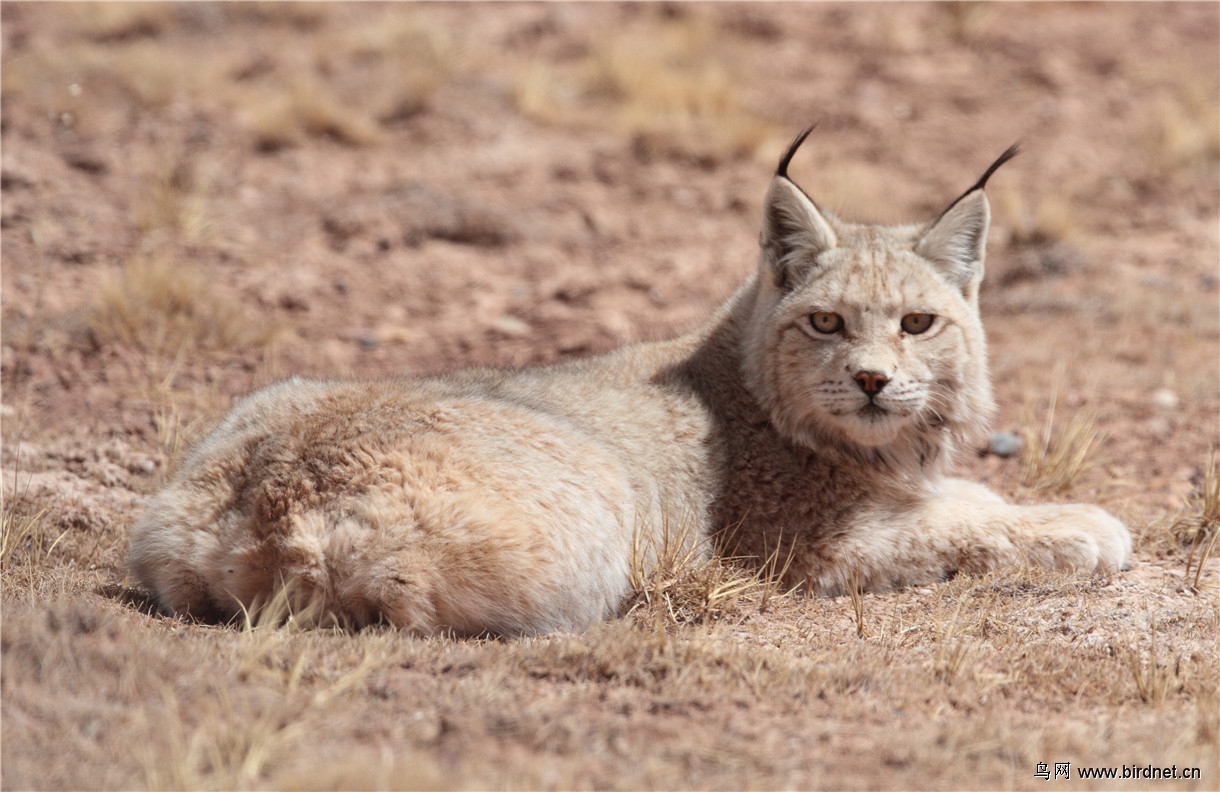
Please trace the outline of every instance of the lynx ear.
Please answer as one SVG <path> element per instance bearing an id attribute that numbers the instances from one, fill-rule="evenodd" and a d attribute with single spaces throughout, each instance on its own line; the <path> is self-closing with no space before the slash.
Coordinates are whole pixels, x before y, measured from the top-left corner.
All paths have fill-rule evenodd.
<path id="1" fill-rule="evenodd" d="M 923 235 L 915 246 L 916 253 L 932 262 L 938 271 L 952 284 L 963 290 L 982 275 L 985 251 L 985 243 L 990 219 L 989 204 L 983 190 L 975 190 L 957 201 Z"/>
<path id="2" fill-rule="evenodd" d="M 984 192 L 985 183 L 999 167 L 1018 153 L 1018 147 L 1014 145 L 992 164 L 976 184 L 949 206 L 920 238 L 914 248 L 917 254 L 931 261 L 949 282 L 964 290 L 971 284 L 981 279 L 985 255 L 985 246 L 990 217 L 989 203 Z"/>
<path id="3" fill-rule="evenodd" d="M 787 177 L 787 166 L 796 150 L 812 130 L 812 126 L 794 140 L 780 162 L 765 199 L 763 225 L 760 243 L 763 249 L 763 266 L 770 268 L 775 284 L 784 290 L 797 281 L 802 273 L 813 265 L 817 255 L 836 246 L 837 240 L 834 232 L 812 200 Z"/>

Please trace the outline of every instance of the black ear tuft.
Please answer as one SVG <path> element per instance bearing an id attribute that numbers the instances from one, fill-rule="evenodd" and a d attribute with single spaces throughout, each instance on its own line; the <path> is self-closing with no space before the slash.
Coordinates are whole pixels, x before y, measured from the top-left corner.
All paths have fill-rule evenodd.
<path id="1" fill-rule="evenodd" d="M 778 165 L 775 175 L 785 178 L 789 178 L 787 172 L 788 165 L 798 149 L 809 135 L 815 129 L 816 123 L 807 128 L 796 137 L 785 152 Z"/>
<path id="2" fill-rule="evenodd" d="M 967 193 L 984 188 L 988 180 L 998 168 L 1017 155 L 1020 151 L 1020 147 L 1019 143 L 1014 143 L 1000 155 L 1000 156 L 985 172 L 975 185 L 970 188 Z"/>
<path id="3" fill-rule="evenodd" d="M 978 190 L 984 189 L 987 182 L 996 170 L 1019 153 L 1020 149 L 1019 143 L 1014 143 L 1000 155 L 998 159 L 990 165 L 977 182 L 952 202 L 939 216 L 942 217 L 965 197 Z"/>

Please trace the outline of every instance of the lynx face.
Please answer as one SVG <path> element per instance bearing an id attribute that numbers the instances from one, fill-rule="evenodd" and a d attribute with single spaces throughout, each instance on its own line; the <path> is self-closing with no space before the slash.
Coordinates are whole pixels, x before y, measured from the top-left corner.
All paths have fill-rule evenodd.
<path id="1" fill-rule="evenodd" d="M 867 447 L 890 443 L 905 429 L 936 426 L 964 411 L 957 397 L 967 379 L 974 375 L 967 363 L 981 343 L 983 333 L 965 300 L 942 282 L 910 251 L 842 246 L 822 255 L 816 274 L 781 304 L 782 317 L 777 342 L 768 355 L 780 401 L 797 424 L 840 432 L 847 440 Z"/>
<path id="2" fill-rule="evenodd" d="M 792 441 L 814 447 L 837 446 L 863 458 L 922 466 L 944 446 L 951 447 L 981 432 L 994 407 L 986 368 L 985 338 L 976 307 L 990 210 L 982 190 L 986 177 L 930 224 L 892 227 L 851 224 L 821 210 L 786 176 L 786 158 L 773 182 L 766 202 L 757 298 L 746 337 L 744 372 L 755 397 L 768 409 L 776 426 Z M 1010 150 L 989 172 L 1012 155 Z"/>

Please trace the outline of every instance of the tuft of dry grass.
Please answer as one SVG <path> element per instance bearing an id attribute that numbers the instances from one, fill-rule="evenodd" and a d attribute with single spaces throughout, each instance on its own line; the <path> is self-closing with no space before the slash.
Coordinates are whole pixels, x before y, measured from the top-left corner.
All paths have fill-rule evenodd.
<path id="1" fill-rule="evenodd" d="M 1179 541 L 1190 546 L 1184 575 L 1184 579 L 1193 591 L 1199 591 L 1204 566 L 1214 553 L 1220 531 L 1220 455 L 1214 447 L 1210 454 L 1201 490 L 1192 500 L 1194 513 L 1173 523 L 1172 531 Z"/>
<path id="2" fill-rule="evenodd" d="M 1172 670 L 1169 663 L 1158 657 L 1157 644 L 1157 624 L 1154 618 L 1151 623 L 1146 652 L 1137 638 L 1120 647 L 1118 651 L 1130 671 L 1136 694 L 1142 703 L 1154 706 L 1162 705 L 1172 692 L 1176 675 L 1175 670 L 1180 670 L 1181 658 L 1177 659 Z"/>
<path id="3" fill-rule="evenodd" d="M 41 580 L 49 575 L 49 570 L 55 566 L 52 556 L 71 529 L 66 527 L 60 531 L 47 506 L 38 504 L 28 495 L 28 479 L 24 486 L 20 481 L 20 444 L 14 457 L 11 485 L 0 489 L 0 571 L 3 575 L 5 595 L 22 591 L 28 593 L 30 600 L 34 600 Z"/>
<path id="4" fill-rule="evenodd" d="M 167 256 L 161 255 L 129 259 L 118 273 L 103 281 L 87 319 L 88 328 L 100 339 L 130 344 L 150 354 L 180 354 L 186 351 L 222 351 L 235 348 L 266 345 L 273 338 L 274 330 L 254 319 L 236 303 L 224 300 L 212 293 L 202 272 Z"/>
<path id="5" fill-rule="evenodd" d="M 659 156 L 692 156 L 699 160 L 712 161 L 751 153 L 770 137 L 770 127 L 747 112 L 741 103 L 733 79 L 714 58 L 714 36 L 701 29 L 686 26 L 663 29 L 653 38 L 613 37 L 595 49 L 592 63 L 594 78 L 616 100 L 620 125 L 643 154 Z"/>
<path id="6" fill-rule="evenodd" d="M 261 61 L 252 70 L 248 65 L 237 74 L 253 73 L 248 85 L 229 85 L 233 104 L 241 109 L 254 136 L 256 149 L 267 152 L 300 145 L 310 138 L 325 138 L 349 146 L 372 146 L 387 140 L 386 128 L 424 111 L 435 93 L 456 76 L 465 72 L 467 57 L 451 36 L 437 26 L 423 23 L 412 13 L 398 13 L 332 39 L 321 36 L 307 45 L 302 53 Z M 346 82 L 336 81 L 339 74 L 360 75 Z"/>
<path id="7" fill-rule="evenodd" d="M 968 44 L 977 43 L 992 27 L 997 16 L 995 8 L 989 3 L 976 0 L 953 0 L 938 7 L 942 14 L 942 23 L 948 35 L 959 44 Z"/>
<path id="8" fill-rule="evenodd" d="M 707 540 L 695 540 L 693 520 L 681 519 L 676 522 L 667 521 L 655 542 L 645 538 L 655 535 L 652 531 L 637 530 L 633 542 L 630 577 L 633 593 L 622 609 L 640 623 L 650 623 L 662 630 L 668 627 L 713 622 L 746 609 L 762 612 L 776 599 L 785 595 L 775 568 L 776 559 L 753 572 L 736 559 L 722 557 L 710 552 Z"/>
<path id="9" fill-rule="evenodd" d="M 1086 231 L 1077 208 L 1080 202 L 1076 197 L 1077 193 L 1070 185 L 1061 184 L 1041 187 L 1030 199 L 1027 192 L 1009 183 L 1002 183 L 995 188 L 993 199 L 997 214 L 1009 231 L 1009 244 L 1014 247 L 1048 244 L 1058 242 L 1077 244 Z"/>
<path id="10" fill-rule="evenodd" d="M 31 575 L 47 562 L 52 552 L 67 533 L 66 529 L 55 536 L 48 530 L 47 507 L 31 508 L 29 502 L 17 494 L 4 497 L 4 503 L 0 510 L 0 569 L 10 573 L 15 563 L 21 563 Z"/>
<path id="11" fill-rule="evenodd" d="M 33 569 L 41 566 L 62 538 L 63 534 L 52 539 L 46 528 L 46 507 L 34 509 L 28 497 L 28 481 L 23 487 L 20 483 L 21 457 L 20 441 L 18 441 L 14 455 L 11 486 L 0 489 L 0 569 L 9 571 L 15 559 L 22 558 Z"/>
<path id="12" fill-rule="evenodd" d="M 1198 70 L 1186 62 L 1167 62 L 1131 74 L 1135 82 L 1160 87 L 1153 107 L 1147 115 L 1142 142 L 1149 172 L 1159 177 L 1168 174 L 1178 176 L 1214 178 L 1220 158 L 1220 124 L 1216 121 L 1220 108 L 1217 99 L 1216 74 Z"/>
<path id="13" fill-rule="evenodd" d="M 864 601 L 864 596 L 860 570 L 858 566 L 853 566 L 845 576 L 848 593 L 852 607 L 852 613 L 856 628 L 856 636 L 861 639 L 866 638 L 868 634 L 865 622 Z"/>
<path id="14" fill-rule="evenodd" d="M 364 112 L 346 104 L 328 85 L 317 79 L 302 78 L 294 79 L 288 86 L 269 91 L 262 99 L 252 98 L 245 104 L 256 146 L 260 151 L 269 152 L 298 145 L 309 137 L 325 138 L 351 146 L 371 145 L 384 140 L 384 134 L 378 123 Z"/>
<path id="15" fill-rule="evenodd" d="M 949 682 L 955 679 L 962 670 L 967 658 L 971 653 L 971 641 L 966 640 L 960 635 L 959 620 L 967 598 L 961 597 L 947 623 L 937 623 L 934 629 L 936 636 L 935 653 L 931 664 L 936 678 L 944 682 Z"/>
<path id="16" fill-rule="evenodd" d="M 1022 433 L 1026 442 L 1021 451 L 1021 485 L 1032 489 L 1063 493 L 1070 491 L 1097 462 L 1097 453 L 1105 439 L 1105 434 L 1096 428 L 1097 412 L 1088 407 L 1074 413 L 1060 423 L 1056 421 L 1058 389 L 1054 388 L 1049 405 L 1040 422 L 1032 410 L 1026 410 L 1022 420 Z"/>
<path id="17" fill-rule="evenodd" d="M 751 155 L 775 136 L 773 126 L 747 109 L 733 76 L 723 67 L 716 53 L 725 43 L 719 29 L 701 20 L 675 19 L 624 35 L 603 36 L 593 43 L 587 55 L 572 67 L 534 60 L 519 66 L 514 92 L 518 109 L 529 117 L 549 123 L 583 122 L 597 106 L 610 105 L 622 133 L 632 140 L 638 156 L 684 158 L 711 164 L 727 158 Z"/>
<path id="18" fill-rule="evenodd" d="M 386 125 L 410 118 L 426 109 L 436 92 L 451 81 L 467 74 L 470 69 L 470 57 L 463 44 L 451 31 L 411 13 L 397 13 L 374 26 L 363 27 L 350 33 L 337 48 L 349 62 L 370 64 L 369 69 L 372 77 L 361 84 L 361 106 L 367 108 L 378 121 Z M 324 61 L 333 56 L 324 52 L 319 57 Z"/>
<path id="19" fill-rule="evenodd" d="M 137 224 L 144 233 L 166 231 L 189 243 L 201 241 L 211 229 L 207 212 L 206 179 L 199 174 L 192 160 L 180 156 L 162 157 L 154 171 L 149 177 L 136 211 Z"/>

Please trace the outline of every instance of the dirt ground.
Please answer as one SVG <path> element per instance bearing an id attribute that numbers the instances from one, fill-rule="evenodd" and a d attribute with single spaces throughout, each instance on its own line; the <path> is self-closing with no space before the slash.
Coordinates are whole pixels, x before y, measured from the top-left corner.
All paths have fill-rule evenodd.
<path id="1" fill-rule="evenodd" d="M 1214 552 L 1199 564 L 1220 520 L 1214 456 L 1220 437 L 1220 6 L 1212 4 L 152 4 L 2 4 L 1 113 L 3 624 L 1 785 L 5 788 L 1037 788 L 1218 789 L 1220 573 Z M 187 623 L 158 615 L 123 570 L 127 528 L 185 448 L 245 392 L 288 375 L 370 377 L 468 366 L 545 364 L 683 331 L 708 314 L 756 265 L 759 206 L 777 157 L 798 130 L 818 122 L 791 173 L 815 199 L 851 218 L 912 221 L 933 217 L 1014 140 L 1024 149 L 988 186 L 994 215 L 982 302 L 1000 411 L 995 429 L 1024 437 L 1020 455 L 971 454 L 959 467 L 1012 499 L 1096 501 L 1126 520 L 1137 540 L 1132 570 L 1104 579 L 1019 570 L 882 595 L 818 599 L 783 596 L 716 563 L 678 568 L 642 587 L 631 614 L 587 633 L 507 642 Z M 1081 778 L 1091 768 L 1113 768 L 1113 780 Z M 1150 768 L 1176 768 L 1177 779 L 1149 779 Z"/>

